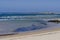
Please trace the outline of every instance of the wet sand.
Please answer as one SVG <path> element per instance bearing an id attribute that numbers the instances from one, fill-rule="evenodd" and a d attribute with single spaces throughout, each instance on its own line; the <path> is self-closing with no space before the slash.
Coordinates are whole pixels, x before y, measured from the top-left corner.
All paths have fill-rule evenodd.
<path id="1" fill-rule="evenodd" d="M 8 35 L 0 36 L 0 39 L 5 38 L 17 38 L 18 36 L 19 39 L 31 36 L 41 36 L 54 33 L 58 31 L 60 31 L 60 28 L 56 28 L 58 29 L 46 30 L 37 30 L 28 32 L 24 32 L 12 35 Z"/>

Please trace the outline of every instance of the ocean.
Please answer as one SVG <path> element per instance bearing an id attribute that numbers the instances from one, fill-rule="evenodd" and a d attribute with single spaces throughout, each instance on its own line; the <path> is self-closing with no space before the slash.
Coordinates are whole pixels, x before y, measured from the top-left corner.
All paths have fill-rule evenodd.
<path id="1" fill-rule="evenodd" d="M 59 20 L 60 19 L 60 15 L 57 14 L 13 14 L 11 13 L 11 14 L 0 14 L 0 34 L 8 34 L 8 33 L 11 33 L 11 32 L 14 33 L 17 32 L 20 33 L 20 32 L 33 31 L 33 30 L 41 30 L 41 29 L 46 29 L 47 30 L 47 29 L 52 29 L 52 28 L 60 28 L 60 23 L 57 24 L 58 23 L 48 22 L 48 20 L 52 20 L 53 19 L 55 20 L 55 19 L 58 19 Z M 46 28 L 48 28 L 46 29 Z"/>

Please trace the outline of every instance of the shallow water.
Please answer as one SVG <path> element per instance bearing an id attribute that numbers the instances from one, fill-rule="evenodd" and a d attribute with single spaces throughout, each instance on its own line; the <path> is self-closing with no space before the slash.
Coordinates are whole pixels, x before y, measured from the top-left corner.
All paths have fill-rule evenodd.
<path id="1" fill-rule="evenodd" d="M 47 28 L 60 28 L 60 24 L 54 23 L 52 23 L 46 22 L 47 25 L 43 24 L 39 22 L 35 22 L 29 21 L 31 22 L 27 21 L 1 21 L 0 24 L 0 34 L 13 32 L 22 32 L 35 30 L 39 30 Z M 34 26 L 33 27 L 33 25 L 34 25 Z M 35 29 L 34 30 L 34 28 L 35 28 Z M 23 31 L 23 29 L 24 29 L 24 30 Z"/>

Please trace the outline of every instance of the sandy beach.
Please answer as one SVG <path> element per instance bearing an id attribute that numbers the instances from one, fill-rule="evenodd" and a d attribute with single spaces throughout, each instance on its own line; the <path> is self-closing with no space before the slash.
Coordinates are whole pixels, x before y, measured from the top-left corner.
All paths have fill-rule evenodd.
<path id="1" fill-rule="evenodd" d="M 38 30 L 27 32 L 22 32 L 17 34 L 11 35 L 6 35 L 0 36 L 0 39 L 5 38 L 16 38 L 16 37 L 20 38 L 18 39 L 27 37 L 32 36 L 40 36 L 52 34 L 52 33 L 60 31 L 60 28 L 55 28 L 57 29 L 45 30 Z"/>

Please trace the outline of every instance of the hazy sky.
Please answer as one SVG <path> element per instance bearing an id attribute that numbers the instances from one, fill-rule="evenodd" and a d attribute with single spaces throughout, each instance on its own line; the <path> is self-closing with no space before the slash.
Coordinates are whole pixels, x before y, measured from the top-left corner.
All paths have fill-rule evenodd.
<path id="1" fill-rule="evenodd" d="M 60 0 L 0 0 L 0 12 L 41 12 L 50 11 L 53 12 L 51 11 L 55 12 L 59 12 L 60 10 Z"/>

